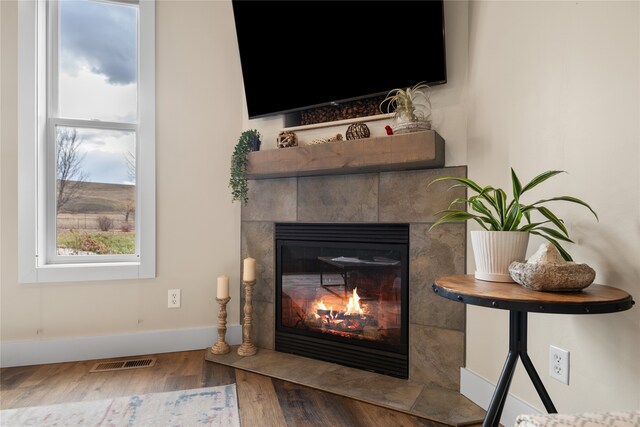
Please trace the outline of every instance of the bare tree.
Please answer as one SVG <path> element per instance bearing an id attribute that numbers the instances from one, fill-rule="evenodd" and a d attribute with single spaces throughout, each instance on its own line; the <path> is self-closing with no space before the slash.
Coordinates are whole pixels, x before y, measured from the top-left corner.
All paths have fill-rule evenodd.
<path id="1" fill-rule="evenodd" d="M 58 212 L 70 201 L 76 197 L 84 182 L 87 178 L 87 174 L 82 169 L 82 162 L 85 156 L 78 151 L 83 140 L 78 135 L 76 129 L 66 128 L 58 128 L 56 135 L 56 170 L 57 188 L 56 211 Z"/>
<path id="2" fill-rule="evenodd" d="M 123 214 L 125 217 L 125 223 L 128 223 L 129 219 L 129 216 L 134 212 L 135 212 L 135 201 L 130 199 L 128 200 L 122 204 L 121 210 Z"/>

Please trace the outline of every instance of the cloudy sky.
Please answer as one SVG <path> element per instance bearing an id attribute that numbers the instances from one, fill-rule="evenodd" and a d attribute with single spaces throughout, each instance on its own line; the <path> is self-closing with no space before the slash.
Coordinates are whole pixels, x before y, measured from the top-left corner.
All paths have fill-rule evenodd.
<path id="1" fill-rule="evenodd" d="M 59 97 L 59 112 L 61 117 L 96 120 L 135 123 L 137 119 L 137 7 L 133 6 L 86 0 L 62 0 L 60 4 Z M 88 174 L 88 181 L 110 183 L 132 183 L 126 164 L 127 153 L 135 153 L 135 134 L 131 132 L 79 129 L 77 134 L 84 139 L 80 149 L 84 152 L 83 170 Z"/>

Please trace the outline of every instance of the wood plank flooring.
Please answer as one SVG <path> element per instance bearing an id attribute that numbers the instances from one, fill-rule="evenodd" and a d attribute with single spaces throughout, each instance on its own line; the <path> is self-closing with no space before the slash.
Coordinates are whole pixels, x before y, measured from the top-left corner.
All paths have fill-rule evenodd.
<path id="1" fill-rule="evenodd" d="M 9 368 L 0 369 L 0 409 L 94 400 L 139 394 L 215 386 L 236 383 L 238 395 L 241 423 L 243 427 L 264 426 L 301 426 L 305 427 L 350 426 L 384 427 L 389 426 L 441 427 L 441 424 L 340 396 L 268 377 L 205 361 L 203 350 L 195 351 L 158 354 L 155 366 L 141 369 L 93 373 L 88 372 L 97 361 L 87 361 Z"/>

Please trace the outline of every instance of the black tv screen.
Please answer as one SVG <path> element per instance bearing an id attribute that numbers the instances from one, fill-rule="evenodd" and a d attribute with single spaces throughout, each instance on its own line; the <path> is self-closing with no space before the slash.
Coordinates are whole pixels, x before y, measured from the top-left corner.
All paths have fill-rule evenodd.
<path id="1" fill-rule="evenodd" d="M 265 1 L 233 0 L 233 8 L 249 115 L 252 118 L 293 111 L 382 94 L 399 87 L 409 87 L 419 82 L 426 82 L 431 85 L 446 83 L 446 72 L 443 1 Z"/>

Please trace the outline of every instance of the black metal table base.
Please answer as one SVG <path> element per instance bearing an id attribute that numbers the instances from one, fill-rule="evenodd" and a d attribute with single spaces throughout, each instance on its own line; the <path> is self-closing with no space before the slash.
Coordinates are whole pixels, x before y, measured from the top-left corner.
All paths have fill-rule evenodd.
<path id="1" fill-rule="evenodd" d="M 527 312 L 517 311 L 510 310 L 509 337 L 509 351 L 501 374 L 489 406 L 483 423 L 483 427 L 495 427 L 499 426 L 500 417 L 503 411 L 509 388 L 517 362 L 519 356 L 530 378 L 548 413 L 558 413 L 532 362 L 527 353 Z"/>

